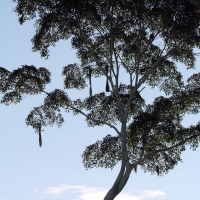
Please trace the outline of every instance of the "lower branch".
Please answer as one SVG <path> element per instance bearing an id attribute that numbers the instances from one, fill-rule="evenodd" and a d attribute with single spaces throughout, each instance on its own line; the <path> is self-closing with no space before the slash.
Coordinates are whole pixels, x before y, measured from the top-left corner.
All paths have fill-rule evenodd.
<path id="1" fill-rule="evenodd" d="M 73 110 L 74 110 L 79 113 L 86 117 L 86 118 L 91 120 L 95 122 L 104 124 L 110 127 L 111 128 L 113 128 L 120 137 L 121 134 L 115 126 L 105 121 L 98 120 L 90 117 L 85 113 L 81 110 L 74 107 L 75 106 L 70 105 L 69 107 Z"/>

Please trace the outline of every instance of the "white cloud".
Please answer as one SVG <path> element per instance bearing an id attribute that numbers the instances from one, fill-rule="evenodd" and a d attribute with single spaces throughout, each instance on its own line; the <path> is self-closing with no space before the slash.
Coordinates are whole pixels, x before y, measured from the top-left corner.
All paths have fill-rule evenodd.
<path id="1" fill-rule="evenodd" d="M 66 191 L 69 196 L 69 192 L 70 193 L 74 195 L 73 200 L 103 200 L 104 197 L 108 189 L 102 188 L 96 188 L 85 186 L 69 186 L 64 184 L 58 187 L 49 187 L 43 192 L 47 195 L 53 197 L 57 197 L 59 200 L 59 196 L 62 195 L 62 198 Z M 127 193 L 121 193 L 114 199 L 119 200 L 142 200 L 153 199 L 160 198 L 158 199 L 165 198 L 166 194 L 163 192 L 159 190 L 147 190 L 139 193 L 139 195 L 135 195 Z"/>
<path id="2" fill-rule="evenodd" d="M 147 191 L 144 191 L 145 196 L 147 197 L 154 198 L 158 196 L 163 197 L 167 196 L 166 195 L 165 193 L 159 190 L 152 190 L 154 191 L 150 190 L 145 190 Z"/>

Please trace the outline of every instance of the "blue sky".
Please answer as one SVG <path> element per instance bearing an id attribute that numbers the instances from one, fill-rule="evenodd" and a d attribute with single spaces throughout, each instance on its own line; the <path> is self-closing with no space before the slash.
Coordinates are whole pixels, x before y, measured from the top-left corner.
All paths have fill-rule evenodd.
<path id="1" fill-rule="evenodd" d="M 44 96 L 26 96 L 20 104 L 7 106 L 0 104 L 0 200 L 35 200 L 39 199 L 46 200 L 52 199 L 79 200 L 101 200 L 106 192 L 112 185 L 116 177 L 119 170 L 119 165 L 112 170 L 108 169 L 95 168 L 90 170 L 85 170 L 81 160 L 81 155 L 86 146 L 92 143 L 108 134 L 113 134 L 112 130 L 106 127 L 88 128 L 84 118 L 80 116 L 75 116 L 68 114 L 64 115 L 65 119 L 65 123 L 61 128 L 53 127 L 46 127 L 43 136 L 43 145 L 41 149 L 38 144 L 38 136 L 32 128 L 26 126 L 25 119 L 32 108 L 42 104 Z M 0 66 L 4 67 L 10 70 L 18 68 L 25 64 L 40 67 L 47 67 L 52 73 L 52 83 L 47 87 L 47 91 L 51 91 L 57 88 L 63 89 L 63 77 L 61 77 L 62 67 L 68 64 L 78 62 L 75 51 L 71 49 L 69 41 L 60 41 L 56 46 L 50 49 L 51 54 L 48 60 L 41 58 L 38 52 L 32 52 L 32 48 L 31 39 L 34 33 L 33 22 L 28 22 L 21 26 L 18 23 L 16 14 L 12 11 L 15 5 L 12 1 L 1 0 L 0 15 Z M 124 190 L 115 200 L 147 200 L 151 199 L 156 200 L 162 199 L 167 200 L 182 200 L 195 199 L 199 196 L 200 162 L 200 149 L 194 152 L 188 149 L 182 156 L 183 161 L 165 176 L 159 177 L 146 173 L 139 169 L 137 174 L 132 173 L 130 178 Z M 153 90 L 146 88 L 143 93 L 147 102 L 151 103 L 155 97 L 162 94 L 157 90 Z M 186 126 L 197 123 L 200 119 L 199 115 L 193 115 L 191 116 L 186 116 L 183 123 Z M 195 70 L 186 71 L 184 66 L 179 65 L 186 79 L 190 74 L 199 72 L 199 65 L 200 61 L 197 61 Z M 87 96 L 88 90 L 80 92 L 72 90 L 68 94 L 73 98 Z M 104 85 L 99 84 L 98 80 L 93 80 L 93 90 L 104 90 Z"/>

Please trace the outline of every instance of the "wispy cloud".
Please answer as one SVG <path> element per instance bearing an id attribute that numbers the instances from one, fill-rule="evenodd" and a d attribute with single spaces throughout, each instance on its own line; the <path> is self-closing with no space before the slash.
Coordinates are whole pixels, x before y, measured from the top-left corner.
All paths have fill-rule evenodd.
<path id="1" fill-rule="evenodd" d="M 49 187 L 43 192 L 47 195 L 44 196 L 48 196 L 52 198 L 54 197 L 58 199 L 62 196 L 63 197 L 64 197 L 66 193 L 68 196 L 70 192 L 73 196 L 73 200 L 102 200 L 108 190 L 109 189 L 101 188 L 95 188 L 87 186 L 71 186 L 63 184 L 63 185 L 56 187 Z M 159 199 L 167 197 L 165 196 L 167 195 L 163 192 L 159 190 L 148 190 L 140 192 L 138 195 L 134 195 L 129 193 L 121 193 L 114 199 L 119 200 L 142 200 L 155 199 L 159 198 Z"/>

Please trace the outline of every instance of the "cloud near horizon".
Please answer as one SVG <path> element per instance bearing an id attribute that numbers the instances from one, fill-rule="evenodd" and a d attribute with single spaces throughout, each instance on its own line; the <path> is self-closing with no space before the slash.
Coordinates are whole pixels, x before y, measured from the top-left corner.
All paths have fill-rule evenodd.
<path id="1" fill-rule="evenodd" d="M 56 187 L 48 187 L 44 192 L 45 196 L 48 196 L 52 198 L 54 197 L 57 199 L 62 196 L 62 199 L 65 195 L 67 191 L 68 196 L 70 194 L 68 193 L 73 194 L 73 200 L 102 200 L 108 190 L 109 189 L 101 188 L 95 188 L 87 186 L 71 186 L 63 184 L 63 185 Z M 128 193 L 121 193 L 114 199 L 119 200 L 140 200 L 155 199 L 159 198 L 159 199 L 167 197 L 165 196 L 167 195 L 163 192 L 159 190 L 147 190 L 139 192 L 139 195 L 135 195 Z"/>

